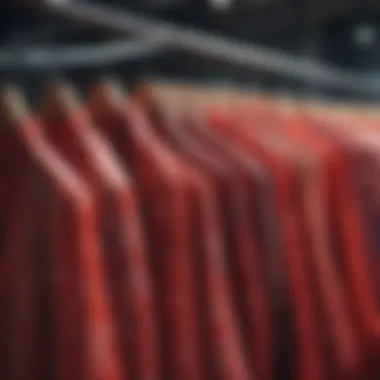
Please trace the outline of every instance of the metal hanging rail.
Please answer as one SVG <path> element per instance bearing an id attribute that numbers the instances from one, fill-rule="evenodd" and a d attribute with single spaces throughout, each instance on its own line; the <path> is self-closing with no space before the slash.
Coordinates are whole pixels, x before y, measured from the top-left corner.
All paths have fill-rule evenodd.
<path id="1" fill-rule="evenodd" d="M 116 41 L 88 44 L 80 46 L 59 47 L 51 48 L 43 47 L 23 48 L 0 50 L 0 70 L 34 70 L 36 71 L 50 69 L 67 69 L 85 67 L 99 67 L 126 61 L 148 57 L 161 52 L 165 47 L 156 43 L 134 39 L 124 39 L 116 40 Z"/>
<path id="2" fill-rule="evenodd" d="M 369 96 L 380 97 L 380 87 L 365 77 L 342 70 L 308 59 L 296 57 L 278 51 L 219 37 L 206 33 L 187 28 L 182 28 L 173 24 L 134 14 L 130 12 L 88 2 L 71 0 L 45 0 L 45 6 L 50 10 L 74 20 L 106 28 L 113 31 L 126 34 L 132 34 L 145 40 L 160 43 L 173 48 L 187 51 L 236 65 L 248 69 L 259 70 L 306 82 L 331 88 L 338 89 Z"/>

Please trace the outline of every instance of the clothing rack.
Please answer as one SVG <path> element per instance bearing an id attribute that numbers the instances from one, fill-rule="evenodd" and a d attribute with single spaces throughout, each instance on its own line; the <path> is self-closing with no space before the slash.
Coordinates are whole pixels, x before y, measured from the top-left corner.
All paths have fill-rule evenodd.
<path id="1" fill-rule="evenodd" d="M 0 122 L 2 129 L 0 144 L 0 311 L 0 376 L 2 380 L 70 379 L 75 380 L 176 379 L 187 380 L 273 380 L 376 379 L 380 372 L 379 252 L 378 239 L 380 212 L 380 161 L 379 116 L 376 109 L 300 102 L 285 98 L 258 96 L 250 91 L 197 88 L 145 80 L 128 93 L 118 84 L 103 78 L 87 88 L 86 94 L 77 93 L 78 81 L 71 85 L 61 80 L 45 88 L 41 96 L 23 98 L 23 92 L 9 86 L 0 92 Z M 0 65 L 9 66 L 17 58 L 24 61 L 17 67 L 32 68 L 31 79 L 38 82 L 38 69 L 45 78 L 50 70 L 72 68 L 81 75 L 81 69 L 114 61 L 130 62 L 144 54 L 165 53 L 164 59 L 171 64 L 169 50 L 182 51 L 236 65 L 244 73 L 257 70 L 317 85 L 379 97 L 380 90 L 366 79 L 316 62 L 228 40 L 132 14 L 89 4 L 56 0 L 45 3 L 45 10 L 119 33 L 122 39 L 99 45 L 20 51 L 11 56 L 0 53 Z"/>

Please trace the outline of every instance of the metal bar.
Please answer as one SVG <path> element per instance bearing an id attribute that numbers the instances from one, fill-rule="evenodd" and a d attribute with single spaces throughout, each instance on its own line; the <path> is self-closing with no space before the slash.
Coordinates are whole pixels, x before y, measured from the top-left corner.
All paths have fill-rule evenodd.
<path id="1" fill-rule="evenodd" d="M 310 83 L 372 96 L 380 96 L 380 87 L 364 77 L 319 63 L 307 58 L 294 57 L 279 51 L 275 51 L 258 46 L 238 42 L 187 28 L 182 28 L 166 22 L 158 21 L 154 19 L 136 15 L 130 12 L 82 1 L 52 0 L 45 0 L 45 4 L 49 9 L 72 19 L 106 28 L 120 33 L 131 33 L 155 42 L 164 42 L 175 48 L 203 55 L 210 58 L 216 59 L 248 69 L 255 69 Z"/>
<path id="2" fill-rule="evenodd" d="M 102 66 L 130 60 L 138 59 L 160 53 L 165 47 L 164 45 L 146 41 L 142 41 L 130 38 L 114 41 L 78 46 L 59 47 L 55 48 L 34 47 L 2 50 L 0 52 L 0 70 L 25 70 L 66 69 L 82 67 L 87 67 Z"/>

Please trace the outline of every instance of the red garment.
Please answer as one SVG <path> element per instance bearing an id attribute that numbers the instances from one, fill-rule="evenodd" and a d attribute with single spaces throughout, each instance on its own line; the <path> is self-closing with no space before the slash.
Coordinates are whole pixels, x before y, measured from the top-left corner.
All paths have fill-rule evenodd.
<path id="1" fill-rule="evenodd" d="M 228 169 L 222 167 L 221 163 L 212 151 L 205 150 L 201 142 L 176 125 L 176 120 L 167 115 L 161 115 L 162 119 L 156 120 L 156 128 L 161 134 L 164 140 L 170 144 L 192 168 L 204 176 L 212 187 L 213 197 L 208 197 L 211 204 L 215 203 L 214 208 L 218 208 L 223 235 L 227 238 L 225 242 L 227 249 L 224 254 L 219 252 L 219 288 L 214 288 L 215 294 L 212 298 L 219 299 L 219 318 L 223 317 L 223 324 L 220 324 L 219 338 L 217 342 L 212 334 L 210 338 L 212 346 L 211 356 L 212 370 L 213 377 L 218 379 L 249 378 L 253 376 L 247 366 L 247 356 L 242 343 L 242 330 L 239 329 L 237 309 L 233 302 L 232 293 L 232 274 L 228 270 L 231 259 L 235 259 L 234 254 L 240 249 L 240 258 L 246 252 L 253 253 L 254 246 L 247 246 L 247 235 L 238 227 L 244 224 L 239 213 L 242 209 L 240 204 L 236 207 L 240 199 L 236 183 L 230 181 Z M 212 269 L 207 267 L 207 272 L 211 273 Z M 226 207 L 221 206 L 226 200 Z M 242 252 L 242 248 L 248 251 Z M 237 225 L 233 222 L 239 221 Z M 232 265 L 236 266 L 236 261 Z"/>
<path id="2" fill-rule="evenodd" d="M 345 274 L 347 290 L 349 294 L 351 305 L 360 334 L 365 343 L 364 351 L 372 363 L 377 363 L 376 357 L 380 347 L 380 321 L 375 289 L 371 278 L 370 265 L 370 259 L 373 255 L 373 248 L 366 236 L 364 218 L 360 203 L 355 190 L 355 184 L 352 174 L 353 163 L 352 155 L 359 151 L 359 158 L 356 165 L 367 155 L 370 139 L 365 145 L 359 136 L 352 135 L 345 129 L 333 122 L 327 122 L 319 120 L 312 120 L 311 125 L 319 135 L 326 140 L 338 147 L 338 155 L 335 159 L 334 165 L 330 165 L 332 206 L 331 217 L 337 227 L 337 238 L 341 248 L 339 261 Z M 360 152 L 364 153 L 364 157 Z"/>
<path id="3" fill-rule="evenodd" d="M 145 226 L 148 232 L 148 237 L 154 270 L 156 297 L 161 319 L 161 346 L 165 379 L 181 379 L 195 380 L 203 378 L 202 367 L 199 347 L 196 290 L 196 278 L 193 268 L 193 259 L 190 248 L 191 243 L 190 226 L 190 211 L 188 199 L 188 176 L 182 165 L 165 148 L 152 133 L 142 112 L 133 104 L 126 104 L 123 113 L 116 116 L 110 111 L 106 117 L 96 118 L 99 124 L 109 137 L 126 164 L 133 170 L 144 205 Z"/>
<path id="4" fill-rule="evenodd" d="M 263 252 L 259 252 L 259 232 L 257 228 L 257 196 L 258 188 L 263 185 L 264 177 L 263 170 L 241 152 L 236 150 L 204 125 L 202 126 L 200 120 L 190 120 L 190 133 L 204 143 L 205 149 L 210 149 L 223 166 L 230 166 L 238 178 L 241 194 L 234 202 L 239 211 L 238 213 L 241 220 L 237 225 L 239 230 L 235 231 L 236 241 L 236 251 L 230 251 L 229 261 L 233 270 L 232 276 L 234 288 L 234 298 L 238 304 L 238 311 L 242 321 L 242 330 L 250 360 L 254 365 L 255 371 L 260 379 L 271 379 L 273 375 L 274 364 L 273 357 L 273 328 L 271 324 L 270 305 L 272 301 L 263 271 L 263 262 L 269 259 L 264 257 Z M 233 218 L 229 220 L 233 225 Z"/>
<path id="5" fill-rule="evenodd" d="M 113 316 L 118 334 L 119 349 L 123 359 L 124 369 L 132 379 L 157 379 L 159 375 L 159 367 L 157 347 L 157 320 L 154 305 L 151 272 L 146 249 L 146 240 L 141 227 L 141 218 L 135 185 L 130 177 L 127 167 L 122 167 L 115 153 L 102 134 L 96 130 L 84 113 L 73 112 L 68 111 L 66 117 L 58 123 L 47 124 L 47 132 L 55 146 L 81 173 L 91 186 L 96 197 L 97 219 L 97 230 L 102 242 L 101 251 L 101 260 L 106 270 L 108 296 L 112 303 Z"/>
<path id="6" fill-rule="evenodd" d="M 311 253 L 311 268 L 315 270 L 316 288 L 321 300 L 321 306 L 323 313 L 320 320 L 324 320 L 327 326 L 328 342 L 326 349 L 326 355 L 330 360 L 332 367 L 332 376 L 344 379 L 356 379 L 363 369 L 362 357 L 356 333 L 356 329 L 348 300 L 348 295 L 344 286 L 344 274 L 337 262 L 338 256 L 334 242 L 330 237 L 334 227 L 330 222 L 331 209 L 329 199 L 332 179 L 329 175 L 329 168 L 334 156 L 334 147 L 328 144 L 311 130 L 306 119 L 300 119 L 295 117 L 285 121 L 283 125 L 285 133 L 306 149 L 305 166 L 308 181 L 305 185 L 304 216 L 309 229 L 309 238 Z"/>
<path id="7" fill-rule="evenodd" d="M 256 133 L 253 124 L 249 129 L 243 128 L 233 122 L 226 121 L 212 124 L 214 129 L 228 138 L 237 142 L 242 150 L 261 162 L 271 174 L 274 184 L 276 215 L 278 219 L 280 230 L 279 238 L 282 243 L 283 253 L 283 262 L 286 268 L 288 289 L 293 315 L 293 321 L 297 354 L 295 359 L 294 378 L 301 379 L 324 379 L 323 361 L 321 355 L 321 349 L 316 326 L 315 313 L 310 295 L 310 284 L 306 272 L 301 236 L 299 226 L 299 221 L 296 216 L 296 208 L 297 190 L 294 166 L 294 161 L 284 153 L 281 140 L 274 135 L 270 138 Z"/>
<path id="8" fill-rule="evenodd" d="M 94 224 L 93 204 L 91 194 L 78 176 L 56 153 L 39 132 L 40 127 L 32 120 L 26 119 L 10 131 L 18 143 L 18 153 L 24 153 L 26 164 L 25 182 L 19 193 L 20 208 L 16 207 L 11 217 L 10 232 L 7 236 L 5 256 L 9 262 L 10 279 L 9 302 L 9 325 L 11 333 L 7 358 L 9 379 L 40 379 L 50 375 L 57 379 L 108 379 L 116 380 L 121 379 L 120 362 L 115 350 L 114 337 L 104 288 L 103 275 L 99 260 Z"/>

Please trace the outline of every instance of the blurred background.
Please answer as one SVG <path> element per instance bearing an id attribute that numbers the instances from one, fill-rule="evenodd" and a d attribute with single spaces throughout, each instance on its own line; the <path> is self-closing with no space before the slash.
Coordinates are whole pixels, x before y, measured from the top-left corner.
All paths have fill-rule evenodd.
<path id="1" fill-rule="evenodd" d="M 380 61 L 380 23 L 378 22 L 380 13 L 380 2 L 373 0 L 102 0 L 98 0 L 94 2 L 135 11 L 139 14 L 148 15 L 160 20 L 168 20 L 182 26 L 187 26 L 248 42 L 283 50 L 298 56 L 308 57 L 317 61 L 323 61 L 335 66 L 371 76 L 374 82 L 378 80 Z M 92 27 L 85 27 L 54 15 L 34 0 L 7 0 L 0 15 L 1 45 L 4 53 L 12 52 L 14 57 L 19 57 L 19 63 L 23 58 L 23 49 L 34 47 L 46 48 L 103 42 L 114 39 L 116 34 Z M 229 81 L 269 88 L 291 88 L 297 91 L 331 91 L 323 88 L 314 89 L 302 83 L 295 84 L 272 75 L 264 75 L 237 69 L 231 65 L 216 65 L 212 62 L 187 55 L 166 52 L 165 54 L 145 55 L 121 62 L 98 65 L 90 65 L 83 70 L 76 68 L 65 69 L 64 75 L 74 75 L 76 80 L 85 81 L 101 71 L 121 72 L 123 76 L 132 80 L 141 75 L 166 76 L 206 81 Z M 34 72 L 31 78 L 27 69 L 17 71 L 13 65 L 8 65 L 0 53 L 0 66 L 2 74 L 8 79 L 14 73 L 17 81 L 28 80 L 28 88 L 34 87 L 31 82 L 45 80 L 49 77 L 45 69 L 42 77 Z M 55 76 L 61 72 L 53 67 L 49 71 Z"/>

